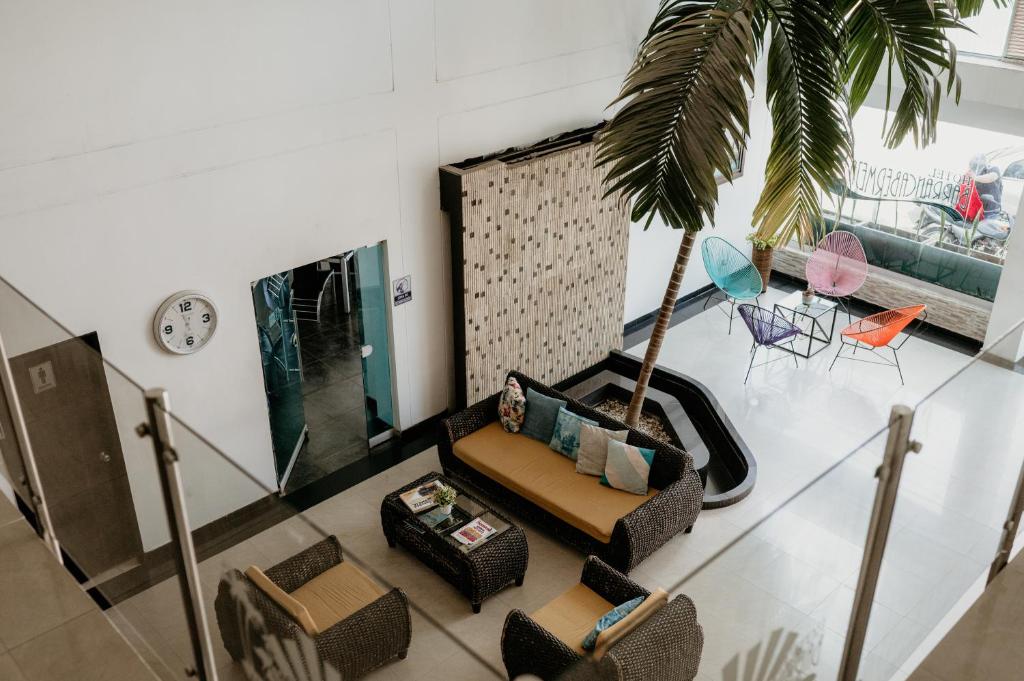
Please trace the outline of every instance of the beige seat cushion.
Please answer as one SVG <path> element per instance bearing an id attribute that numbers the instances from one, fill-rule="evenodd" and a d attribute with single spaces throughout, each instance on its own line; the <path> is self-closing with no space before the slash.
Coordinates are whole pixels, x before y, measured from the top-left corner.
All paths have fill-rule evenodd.
<path id="1" fill-rule="evenodd" d="M 548 445 L 521 434 L 506 433 L 496 421 L 454 443 L 453 451 L 458 458 L 480 472 L 601 542 L 609 544 L 616 521 L 628 514 L 657 493 L 652 487 L 644 497 L 601 485 L 598 478 L 577 473 L 574 461 L 551 450 Z"/>
<path id="2" fill-rule="evenodd" d="M 582 647 L 583 640 L 594 627 L 598 620 L 615 606 L 584 585 L 579 583 L 532 614 L 530 618 L 582 656 L 587 654 Z"/>
<path id="3" fill-rule="evenodd" d="M 599 634 L 595 644 L 594 655 L 599 660 L 616 643 L 628 635 L 667 604 L 668 598 L 667 592 L 661 589 L 657 589 L 636 608 L 621 620 Z"/>
<path id="4" fill-rule="evenodd" d="M 245 570 L 246 577 L 260 590 L 283 609 L 308 633 L 313 633 L 315 625 L 311 616 L 306 607 L 282 589 L 265 575 L 261 569 L 255 566 L 251 566 Z"/>
<path id="5" fill-rule="evenodd" d="M 293 591 L 290 595 L 307 609 L 314 625 L 312 633 L 321 633 L 387 593 L 359 568 L 344 562 L 329 569 Z"/>

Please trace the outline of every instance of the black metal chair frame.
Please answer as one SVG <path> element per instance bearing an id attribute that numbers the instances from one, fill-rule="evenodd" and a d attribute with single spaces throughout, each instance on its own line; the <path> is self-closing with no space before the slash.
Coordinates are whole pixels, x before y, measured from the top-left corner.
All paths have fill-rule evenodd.
<path id="1" fill-rule="evenodd" d="M 884 346 L 877 348 L 855 339 L 853 342 L 849 342 L 845 336 L 840 332 L 840 346 L 829 368 L 830 373 L 838 359 L 857 361 L 863 363 L 888 366 L 897 369 L 902 385 L 905 383 L 898 357 L 898 352 L 918 331 L 923 323 L 927 320 L 928 313 L 926 308 L 918 318 L 906 328 L 914 327 L 907 333 L 901 332 L 905 336 L 895 345 L 891 342 Z M 871 352 L 879 360 L 864 359 L 852 356 L 861 348 Z M 892 361 L 878 351 L 885 347 L 893 352 Z M 850 356 L 841 356 L 845 346 L 854 348 Z"/>
<path id="2" fill-rule="evenodd" d="M 719 298 L 719 294 L 721 294 L 721 302 L 729 303 L 730 307 L 728 312 L 723 309 L 716 304 L 715 310 L 717 309 L 727 316 L 729 320 L 729 327 L 728 334 L 731 335 L 731 331 L 733 320 L 738 316 L 735 311 L 736 306 L 741 303 L 721 289 L 716 287 L 716 291 L 707 296 L 703 306 L 702 311 L 706 311 L 711 300 Z M 754 305 L 760 308 L 759 296 L 754 298 Z"/>

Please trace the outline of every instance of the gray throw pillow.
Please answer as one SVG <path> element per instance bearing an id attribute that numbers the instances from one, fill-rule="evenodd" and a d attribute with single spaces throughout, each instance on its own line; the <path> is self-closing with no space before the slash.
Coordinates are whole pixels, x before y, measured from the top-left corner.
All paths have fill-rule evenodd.
<path id="1" fill-rule="evenodd" d="M 528 388 L 526 394 L 526 412 L 520 433 L 543 442 L 547 445 L 550 441 L 554 430 L 560 408 L 566 405 L 566 401 L 546 396 Z"/>
<path id="2" fill-rule="evenodd" d="M 576 473 L 598 476 L 604 475 L 606 466 L 609 440 L 613 439 L 625 443 L 629 430 L 613 431 L 594 425 L 583 424 L 580 428 L 580 441 L 577 458 Z"/>

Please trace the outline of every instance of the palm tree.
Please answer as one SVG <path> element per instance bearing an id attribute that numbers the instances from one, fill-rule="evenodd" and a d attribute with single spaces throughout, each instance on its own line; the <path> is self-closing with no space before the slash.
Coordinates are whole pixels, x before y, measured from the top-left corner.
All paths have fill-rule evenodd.
<path id="1" fill-rule="evenodd" d="M 835 185 L 852 161 L 853 143 L 850 119 L 864 101 L 878 74 L 884 72 L 890 99 L 896 74 L 901 78 L 905 89 L 893 107 L 883 134 L 887 145 L 894 148 L 911 135 L 919 146 L 934 142 L 940 99 L 953 92 L 959 100 L 960 84 L 956 72 L 956 51 L 946 32 L 964 27 L 960 18 L 979 13 L 985 0 L 663 0 L 614 105 L 622 105 L 598 139 L 597 165 L 607 167 L 606 184 L 609 194 L 618 192 L 632 204 L 632 220 L 650 225 L 656 215 L 672 228 L 685 230 L 625 420 L 632 427 L 638 423 L 649 379 L 660 351 L 697 232 L 713 221 L 718 195 L 718 173 L 728 178 L 745 147 L 749 131 L 748 94 L 753 91 L 755 63 L 767 49 L 767 100 L 773 124 L 773 136 L 766 165 L 764 188 L 752 215 L 759 237 L 808 242 L 820 216 L 819 191 Z"/>

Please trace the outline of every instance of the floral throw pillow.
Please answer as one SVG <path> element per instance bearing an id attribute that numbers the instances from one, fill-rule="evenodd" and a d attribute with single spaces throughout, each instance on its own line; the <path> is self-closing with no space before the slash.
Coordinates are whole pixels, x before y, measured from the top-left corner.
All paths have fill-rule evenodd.
<path id="1" fill-rule="evenodd" d="M 523 391 L 515 377 L 509 377 L 501 395 L 498 408 L 500 421 L 505 431 L 511 433 L 518 433 L 525 419 L 526 401 Z"/>
<path id="2" fill-rule="evenodd" d="M 595 421 L 580 416 L 569 411 L 563 406 L 559 410 L 553 433 L 549 444 L 550 448 L 574 461 L 577 460 L 580 444 L 581 425 L 597 425 Z"/>

